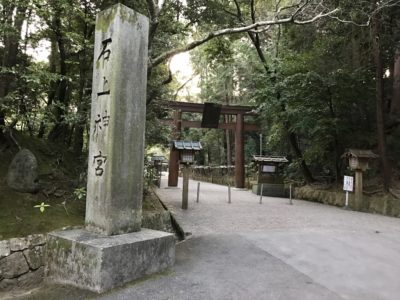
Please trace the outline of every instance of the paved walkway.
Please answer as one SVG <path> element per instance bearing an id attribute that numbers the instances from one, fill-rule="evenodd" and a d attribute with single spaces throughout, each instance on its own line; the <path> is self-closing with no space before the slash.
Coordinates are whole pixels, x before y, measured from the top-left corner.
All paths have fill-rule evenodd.
<path id="1" fill-rule="evenodd" d="M 343 299 L 400 299 L 400 219 L 344 210 L 340 208 L 304 201 L 294 200 L 293 205 L 289 205 L 289 199 L 263 197 L 263 202 L 259 205 L 259 197 L 248 191 L 240 191 L 232 189 L 232 203 L 228 204 L 228 187 L 201 182 L 199 203 L 196 203 L 197 182 L 192 181 L 189 190 L 189 209 L 185 211 L 181 209 L 181 189 L 171 189 L 163 187 L 157 191 L 159 195 L 175 215 L 184 230 L 193 234 L 194 239 L 207 240 L 211 234 L 219 234 L 220 239 L 237 235 L 239 245 L 242 238 L 254 246 L 253 252 L 263 251 L 265 256 L 273 256 L 294 272 L 298 272 L 310 278 L 302 288 L 307 291 L 310 284 L 316 284 L 327 289 Z M 273 286 L 274 296 L 267 294 L 269 299 L 280 299 L 284 290 L 296 286 L 290 279 L 285 277 L 289 275 L 282 271 L 274 274 L 278 277 L 283 274 L 282 281 Z M 281 299 L 306 299 L 295 294 L 290 297 L 286 295 Z M 322 299 L 320 295 L 311 293 L 307 299 Z M 241 259 L 245 262 L 249 256 L 244 253 Z M 328 299 L 336 299 L 333 295 L 329 295 Z M 266 299 L 260 294 L 258 299 Z M 290 283 L 284 289 L 285 283 Z M 240 267 L 236 272 L 241 272 Z M 264 273 L 268 272 L 266 267 Z M 233 242 L 232 247 L 236 247 Z"/>
<path id="2" fill-rule="evenodd" d="M 308 202 L 295 200 L 291 206 L 288 199 L 263 197 L 263 204 L 259 204 L 259 197 L 248 191 L 232 190 L 232 203 L 228 204 L 228 187 L 205 183 L 201 183 L 200 203 L 195 203 L 197 182 L 190 181 L 189 208 L 186 212 L 180 209 L 182 189 L 165 188 L 166 177 L 157 193 L 172 211 L 184 230 L 192 234 L 189 239 L 177 245 L 175 266 L 172 270 L 120 288 L 100 296 L 70 288 L 49 286 L 43 293 L 25 299 L 185 299 L 280 299 L 285 300 L 298 299 L 352 299 L 359 300 L 400 299 L 400 219 L 349 211 L 334 207 Z"/>

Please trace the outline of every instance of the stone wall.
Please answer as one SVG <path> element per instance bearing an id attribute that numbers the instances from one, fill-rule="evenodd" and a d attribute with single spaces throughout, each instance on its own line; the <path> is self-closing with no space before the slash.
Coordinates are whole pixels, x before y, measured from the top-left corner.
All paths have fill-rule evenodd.
<path id="1" fill-rule="evenodd" d="M 20 238 L 12 238 L 8 240 L 4 240 L 0 241 L 0 299 L 2 292 L 21 290 L 28 290 L 34 288 L 43 282 L 44 276 L 46 234 L 35 234 Z M 148 212 L 143 212 L 142 227 L 169 232 L 174 232 L 169 211 L 156 211 Z"/>
<path id="2" fill-rule="evenodd" d="M 382 194 L 372 195 L 363 194 L 363 211 L 373 213 L 396 217 L 400 217 L 400 200 L 394 198 L 388 194 Z M 345 204 L 345 195 L 344 191 L 336 191 L 324 190 L 309 186 L 305 186 L 301 187 L 295 188 L 295 192 L 294 196 L 298 199 L 306 200 L 328 204 L 343 207 Z M 354 193 L 349 193 L 349 207 L 352 208 L 354 207 Z"/>
<path id="3" fill-rule="evenodd" d="M 18 289 L 20 290 L 33 288 L 42 282 L 44 277 L 44 259 L 46 239 L 46 235 L 40 234 L 36 234 L 21 238 L 12 238 L 8 240 L 4 240 L 0 241 L 0 292 L 9 291 L 14 289 Z"/>

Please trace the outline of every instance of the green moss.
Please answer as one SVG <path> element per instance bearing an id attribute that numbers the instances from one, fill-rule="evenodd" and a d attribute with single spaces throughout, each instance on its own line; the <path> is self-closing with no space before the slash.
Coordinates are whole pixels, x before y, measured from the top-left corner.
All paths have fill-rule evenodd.
<path id="1" fill-rule="evenodd" d="M 59 253 L 59 251 L 70 251 L 72 247 L 72 241 L 65 239 L 59 238 L 55 241 L 51 242 L 47 244 L 47 248 L 48 252 L 53 253 Z"/>
<path id="2" fill-rule="evenodd" d="M 120 17 L 123 22 L 128 22 L 133 25 L 137 23 L 138 17 L 138 13 L 137 13 L 125 6 L 120 4 L 118 4 L 120 7 Z"/>
<path id="3" fill-rule="evenodd" d="M 124 22 L 127 22 L 133 25 L 137 24 L 141 24 L 137 22 L 139 14 L 135 12 L 129 8 L 121 4 L 117 4 L 115 5 L 110 7 L 110 8 L 103 11 L 99 13 L 98 18 L 96 22 L 96 30 L 99 30 L 103 32 L 103 33 L 108 31 L 111 24 L 114 20 L 116 15 L 119 10 L 119 15 L 120 19 Z"/>
<path id="4" fill-rule="evenodd" d="M 1 187 L 0 192 L 4 197 L 0 203 L 0 239 L 7 239 L 13 237 L 20 237 L 35 233 L 45 233 L 68 226 L 72 226 L 83 225 L 85 207 L 85 203 L 81 201 L 75 201 L 66 205 L 69 214 L 67 214 L 62 204 L 62 199 L 54 198 L 46 198 L 41 194 L 32 195 L 19 193 L 11 190 L 6 187 Z M 46 209 L 42 214 L 38 209 L 33 206 L 44 201 L 44 203 L 52 205 Z"/>
<path id="5" fill-rule="evenodd" d="M 96 30 L 99 30 L 103 32 L 103 33 L 108 31 L 109 28 L 111 23 L 112 23 L 118 10 L 119 4 L 117 4 L 104 11 L 100 12 L 96 21 Z"/>

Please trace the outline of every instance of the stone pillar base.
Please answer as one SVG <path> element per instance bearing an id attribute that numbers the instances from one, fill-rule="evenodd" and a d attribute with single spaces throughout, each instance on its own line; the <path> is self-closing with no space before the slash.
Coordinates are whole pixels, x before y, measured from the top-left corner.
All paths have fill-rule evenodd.
<path id="1" fill-rule="evenodd" d="M 140 232 L 111 236 L 107 236 L 90 232 L 85 230 L 73 230 L 48 233 L 47 252 L 47 275 L 50 280 L 57 283 L 66 284 L 101 293 L 147 275 L 161 271 L 173 266 L 175 258 L 175 240 L 172 234 L 142 228 Z"/>

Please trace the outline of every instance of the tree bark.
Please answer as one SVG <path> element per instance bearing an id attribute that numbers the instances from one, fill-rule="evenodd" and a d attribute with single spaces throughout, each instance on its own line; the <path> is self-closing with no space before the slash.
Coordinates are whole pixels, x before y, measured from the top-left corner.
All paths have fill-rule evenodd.
<path id="1" fill-rule="evenodd" d="M 334 129 L 333 138 L 333 145 L 335 157 L 335 177 L 336 183 L 339 183 L 339 181 L 341 177 L 341 151 L 339 142 L 339 138 L 337 130 L 337 128 Z M 334 107 L 332 99 L 333 98 L 331 90 L 328 87 L 328 102 L 329 106 L 330 116 L 333 120 L 337 118 Z"/>
<path id="2" fill-rule="evenodd" d="M 56 104 L 58 104 L 55 109 L 54 112 L 56 123 L 50 132 L 48 138 L 51 142 L 60 141 L 64 142 L 66 137 L 68 133 L 68 125 L 64 123 L 65 117 L 65 108 L 67 105 L 67 91 L 68 85 L 66 77 L 67 73 L 67 54 L 64 36 L 62 31 L 61 16 L 61 11 L 56 7 L 52 26 L 57 44 L 59 53 L 59 63 L 61 79 L 58 82 L 55 100 Z"/>
<path id="3" fill-rule="evenodd" d="M 392 96 L 390 114 L 392 119 L 399 119 L 400 117 L 400 45 L 399 45 L 396 50 L 395 54 L 393 72 L 393 79 Z"/>
<path id="4" fill-rule="evenodd" d="M 372 28 L 371 26 L 372 33 L 373 53 L 375 65 L 376 76 L 376 107 L 377 129 L 378 150 L 379 150 L 380 159 L 382 170 L 382 176 L 383 184 L 385 191 L 389 191 L 391 172 L 387 155 L 386 143 L 385 124 L 385 117 L 384 112 L 385 104 L 384 97 L 383 64 L 382 58 L 380 38 L 381 28 L 381 17 L 379 13 L 374 15 L 372 22 Z"/>
<path id="5" fill-rule="evenodd" d="M 80 117 L 75 127 L 74 133 L 73 146 L 73 151 L 75 155 L 80 156 L 82 153 L 84 142 L 84 138 L 83 138 L 85 126 L 86 126 L 89 105 L 85 99 L 90 98 L 90 93 L 88 92 L 87 85 L 90 84 L 89 76 L 90 72 L 90 61 L 88 61 L 88 52 L 87 45 L 88 44 L 84 43 L 83 50 L 80 54 L 79 75 L 79 85 L 78 108 L 78 112 L 77 112 Z M 89 30 L 88 23 L 85 21 L 83 29 L 83 36 L 84 40 L 88 40 L 91 38 L 93 30 Z M 89 17 L 88 16 L 88 4 L 86 1 L 85 12 L 85 18 Z"/>

